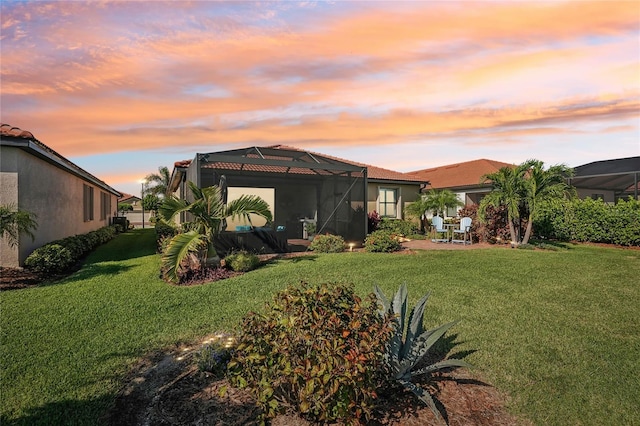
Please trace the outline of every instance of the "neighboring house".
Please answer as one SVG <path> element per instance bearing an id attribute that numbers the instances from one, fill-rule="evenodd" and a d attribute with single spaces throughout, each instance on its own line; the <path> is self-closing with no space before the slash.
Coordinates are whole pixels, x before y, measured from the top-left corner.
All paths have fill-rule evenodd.
<path id="1" fill-rule="evenodd" d="M 200 187 L 219 185 L 227 188 L 229 201 L 245 194 L 258 195 L 270 204 L 273 217 L 272 228 L 285 227 L 289 239 L 302 238 L 304 234 L 304 222 L 315 222 L 319 233 L 327 232 L 343 236 L 347 241 L 362 242 L 367 234 L 367 214 L 375 210 L 385 217 L 402 218 L 405 205 L 415 201 L 425 181 L 399 172 L 281 145 L 196 154 L 193 160 L 175 162 L 168 191 L 179 197 L 189 199 L 190 195 L 186 188 L 186 182 L 191 181 Z M 263 222 L 251 220 L 253 225 L 262 225 Z M 227 229 L 234 229 L 235 223 L 230 223 Z"/>
<path id="2" fill-rule="evenodd" d="M 426 192 L 430 189 L 448 189 L 455 193 L 460 201 L 464 202 L 465 206 L 478 204 L 482 198 L 492 190 L 492 185 L 482 182 L 482 176 L 496 172 L 504 167 L 517 167 L 513 164 L 506 163 L 485 159 L 476 160 L 409 172 L 405 174 L 419 180 L 428 181 L 429 185 L 425 188 Z M 447 216 L 457 216 L 457 209 L 452 209 L 447 212 Z"/>
<path id="3" fill-rule="evenodd" d="M 137 209 L 141 200 L 141 198 L 134 195 L 129 194 L 125 193 L 122 193 L 122 195 L 117 201 L 118 204 L 123 203 L 129 204 L 133 206 L 134 209 Z"/>
<path id="4" fill-rule="evenodd" d="M 638 191 L 640 183 L 640 156 L 617 159 L 598 161 L 575 167 L 574 170 L 574 176 L 568 182 L 575 187 L 580 198 L 585 198 L 590 197 L 594 199 L 600 198 L 609 203 L 617 202 L 618 199 L 625 198 L 630 196 L 639 199 Z"/>
<path id="5" fill-rule="evenodd" d="M 4 239 L 0 240 L 0 267 L 17 267 L 23 265 L 24 261 L 33 250 L 51 241 L 78 234 L 83 234 L 110 224 L 111 218 L 116 215 L 117 201 L 120 193 L 105 183 L 65 158 L 38 140 L 28 131 L 2 124 L 0 128 L 0 204 L 13 206 L 35 214 L 38 225 L 33 242 L 29 236 L 21 236 L 17 248 L 10 247 Z"/>

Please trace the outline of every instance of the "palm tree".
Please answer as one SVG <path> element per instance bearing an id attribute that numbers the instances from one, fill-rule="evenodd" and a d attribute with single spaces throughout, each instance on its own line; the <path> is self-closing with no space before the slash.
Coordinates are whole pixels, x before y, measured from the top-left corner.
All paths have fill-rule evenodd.
<path id="1" fill-rule="evenodd" d="M 492 183 L 493 190 L 481 200 L 479 210 L 482 221 L 487 206 L 499 207 L 501 205 L 506 206 L 511 240 L 517 244 L 527 244 L 531 235 L 533 219 L 536 215 L 539 204 L 543 201 L 553 201 L 565 197 L 570 187 L 566 184 L 566 178 L 572 176 L 573 170 L 563 165 L 553 166 L 544 171 L 543 162 L 538 160 L 528 160 L 515 168 L 504 167 L 494 173 L 483 175 L 483 181 Z M 527 219 L 526 230 L 523 237 L 521 227 L 522 219 Z"/>
<path id="2" fill-rule="evenodd" d="M 458 199 L 456 194 L 450 190 L 446 189 L 441 190 L 431 189 L 428 193 L 423 196 L 425 210 L 423 211 L 432 210 L 437 216 L 441 211 L 444 219 L 446 217 L 446 213 L 448 208 L 460 207 L 464 206 L 464 203 Z"/>
<path id="3" fill-rule="evenodd" d="M 169 188 L 171 175 L 168 168 L 164 166 L 160 166 L 158 169 L 158 173 L 153 173 L 146 176 L 145 179 L 147 185 L 146 192 L 149 194 L 159 196 L 164 196 Z M 153 183 L 153 186 L 147 186 Z"/>
<path id="4" fill-rule="evenodd" d="M 173 237 L 164 252 L 162 260 L 163 269 L 170 280 L 175 282 L 179 281 L 179 275 L 185 269 L 184 264 L 189 254 L 196 254 L 201 260 L 201 265 L 207 265 L 214 262 L 213 258 L 208 255 L 216 253 L 214 243 L 221 230 L 223 221 L 229 218 L 244 217 L 250 222 L 249 214 L 255 214 L 271 221 L 272 217 L 268 204 L 258 196 L 245 195 L 227 204 L 224 203 L 221 189 L 217 186 L 212 186 L 200 189 L 190 180 L 187 184 L 195 200 L 191 203 L 169 194 L 159 208 L 159 213 L 165 220 L 169 221 L 182 212 L 188 212 L 192 217 L 192 221 L 183 225 L 187 232 L 181 233 Z"/>
<path id="5" fill-rule="evenodd" d="M 27 234 L 33 241 L 35 238 L 33 231 L 37 230 L 38 225 L 35 219 L 36 215 L 33 213 L 15 208 L 13 205 L 2 205 L 0 208 L 0 237 L 5 238 L 10 247 L 16 247 L 19 242 L 19 237 L 21 233 Z"/>
<path id="6" fill-rule="evenodd" d="M 520 225 L 521 221 L 520 214 L 521 207 L 523 203 L 524 191 L 524 177 L 526 173 L 526 168 L 523 164 L 514 168 L 510 167 L 503 167 L 496 172 L 485 175 L 481 178 L 483 182 L 490 182 L 493 186 L 492 191 L 481 200 L 479 208 L 479 212 L 481 220 L 485 221 L 485 213 L 488 206 L 498 207 L 502 205 L 506 207 L 511 241 L 518 242 L 520 235 Z"/>
<path id="7" fill-rule="evenodd" d="M 528 220 L 525 234 L 522 243 L 527 244 L 531 235 L 533 222 L 538 210 L 538 206 L 543 202 L 553 203 L 565 198 L 570 192 L 571 186 L 567 184 L 567 179 L 573 175 L 573 169 L 563 165 L 555 165 L 544 171 L 544 162 L 537 160 L 530 160 L 526 162 L 527 166 L 527 177 L 525 187 L 526 192 L 525 201 L 528 211 Z"/>

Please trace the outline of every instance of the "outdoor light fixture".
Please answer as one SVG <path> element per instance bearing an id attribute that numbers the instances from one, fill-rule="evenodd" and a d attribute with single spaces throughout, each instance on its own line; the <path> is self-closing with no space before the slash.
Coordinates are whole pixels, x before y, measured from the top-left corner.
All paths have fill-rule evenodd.
<path id="1" fill-rule="evenodd" d="M 355 243 L 351 243 L 347 244 L 349 245 L 349 251 L 352 252 L 353 250 L 354 245 L 355 247 Z"/>

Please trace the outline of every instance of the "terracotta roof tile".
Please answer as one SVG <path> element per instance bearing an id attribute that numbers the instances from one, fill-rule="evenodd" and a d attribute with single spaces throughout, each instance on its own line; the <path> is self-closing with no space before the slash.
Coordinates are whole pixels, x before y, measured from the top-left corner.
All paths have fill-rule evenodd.
<path id="1" fill-rule="evenodd" d="M 493 173 L 504 167 L 515 167 L 515 165 L 486 159 L 476 160 L 409 172 L 406 174 L 416 178 L 425 180 L 430 182 L 430 187 L 436 189 L 465 187 L 472 186 L 482 186 L 481 181 L 481 177 L 486 174 Z"/>

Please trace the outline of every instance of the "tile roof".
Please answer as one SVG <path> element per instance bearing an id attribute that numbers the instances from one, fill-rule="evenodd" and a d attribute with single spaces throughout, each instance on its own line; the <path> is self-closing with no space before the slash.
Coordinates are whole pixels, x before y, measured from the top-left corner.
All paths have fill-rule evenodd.
<path id="1" fill-rule="evenodd" d="M 419 170 L 406 173 L 416 178 L 425 180 L 430 182 L 430 187 L 436 189 L 465 187 L 472 186 L 483 186 L 481 182 L 481 177 L 486 174 L 493 173 L 504 167 L 515 167 L 515 165 L 486 159 L 480 159 L 471 161 L 458 163 L 432 168 Z"/>
<path id="2" fill-rule="evenodd" d="M 6 140 L 7 144 L 11 144 L 27 150 L 32 154 L 37 156 L 83 179 L 93 183 L 102 188 L 118 196 L 120 193 L 106 183 L 69 160 L 52 149 L 37 139 L 31 132 L 4 123 L 0 125 L 0 139 Z"/>
<path id="3" fill-rule="evenodd" d="M 121 195 L 118 199 L 118 202 L 120 202 L 123 200 L 125 200 L 133 198 L 140 200 L 140 197 L 130 194 L 122 192 L 121 191 Z"/>

